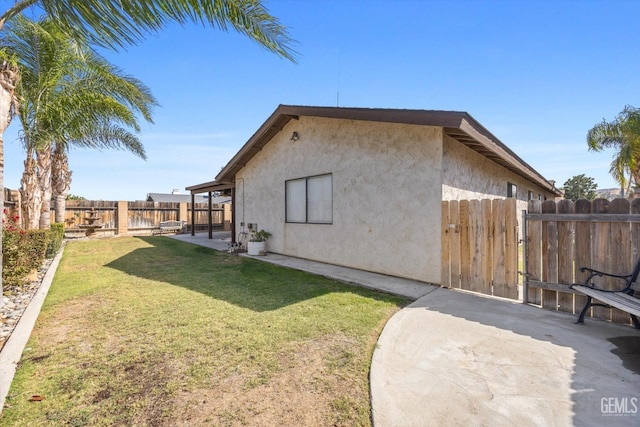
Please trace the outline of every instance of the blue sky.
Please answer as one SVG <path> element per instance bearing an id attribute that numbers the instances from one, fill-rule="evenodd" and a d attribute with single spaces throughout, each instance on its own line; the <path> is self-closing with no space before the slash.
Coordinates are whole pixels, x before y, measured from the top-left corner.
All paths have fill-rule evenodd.
<path id="1" fill-rule="evenodd" d="M 155 110 L 153 125 L 145 125 L 140 135 L 149 156 L 146 162 L 125 151 L 72 150 L 69 155 L 73 178 L 71 193 L 91 199 L 114 200 L 142 200 L 151 192 L 166 193 L 211 180 L 280 104 L 339 106 L 467 111 L 534 168 L 560 186 L 568 179 L 581 173 L 594 178 L 600 189 L 617 186 L 608 172 L 613 152 L 589 153 L 584 139 L 588 130 L 603 119 L 612 120 L 627 105 L 640 106 L 640 24 L 640 1 L 489 1 L 368 0 L 266 0 L 269 11 L 288 27 L 300 56 L 298 65 L 269 53 L 245 37 L 195 25 L 173 26 L 126 51 L 104 53 L 109 60 L 148 85 L 162 106 Z M 5 187 L 18 189 L 25 156 L 17 138 L 19 124 L 16 120 L 5 134 Z"/>

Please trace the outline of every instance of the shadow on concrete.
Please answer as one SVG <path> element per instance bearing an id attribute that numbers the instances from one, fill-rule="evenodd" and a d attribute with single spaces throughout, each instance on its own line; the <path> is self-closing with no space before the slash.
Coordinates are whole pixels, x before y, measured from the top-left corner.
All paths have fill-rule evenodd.
<path id="1" fill-rule="evenodd" d="M 406 299 L 341 283 L 316 275 L 239 256 L 161 236 L 149 237 L 136 237 L 147 243 L 147 247 L 137 249 L 105 265 L 133 276 L 178 286 L 258 312 L 270 311 L 330 293 L 347 292 L 369 298 L 392 302 L 402 307 L 408 303 Z"/>
<path id="2" fill-rule="evenodd" d="M 462 331 L 452 327 L 440 341 L 431 344 L 446 346 L 452 341 L 468 342 L 468 350 L 475 354 L 475 362 L 491 354 L 490 363 L 514 364 L 518 369 L 507 371 L 523 378 L 519 383 L 513 379 L 499 383 L 501 387 L 506 384 L 508 390 L 494 389 L 492 399 L 497 400 L 498 394 L 513 392 L 509 387 L 516 383 L 552 390 L 548 395 L 537 395 L 535 390 L 520 389 L 530 403 L 536 399 L 548 400 L 546 408 L 539 413 L 526 414 L 526 403 L 520 402 L 511 409 L 511 420 L 524 415 L 523 422 L 546 419 L 543 424 L 564 425 L 563 411 L 567 412 L 573 426 L 599 426 L 606 425 L 627 426 L 640 426 L 640 332 L 631 327 L 590 319 L 583 325 L 575 324 L 575 316 L 564 313 L 553 312 L 515 302 L 502 301 L 462 292 L 442 289 L 411 304 L 409 308 L 427 310 L 431 316 L 446 315 L 440 319 L 445 323 L 455 324 L 458 319 L 464 319 Z M 566 385 L 559 379 L 569 372 L 571 376 Z M 509 413 L 509 409 L 502 407 L 500 413 Z M 538 409 L 543 406 L 531 406 Z"/>

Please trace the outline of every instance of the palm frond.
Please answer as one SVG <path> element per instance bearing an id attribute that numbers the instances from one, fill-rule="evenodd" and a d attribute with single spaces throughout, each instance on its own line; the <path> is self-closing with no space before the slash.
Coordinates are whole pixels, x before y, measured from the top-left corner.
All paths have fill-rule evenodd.
<path id="1" fill-rule="evenodd" d="M 23 107 L 20 112 L 20 119 L 23 125 L 23 141 L 25 145 L 40 148 L 50 145 L 54 140 L 59 145 L 76 144 L 83 146 L 93 146 L 97 144 L 102 148 L 125 148 L 144 158 L 144 152 L 137 138 L 115 138 L 116 143 L 107 143 L 108 138 L 96 138 L 97 134 L 104 135 L 104 129 L 130 129 L 134 132 L 140 132 L 140 117 L 152 123 L 152 108 L 158 104 L 150 90 L 143 83 L 114 66 L 88 46 L 82 44 L 50 20 L 32 22 L 23 17 L 17 17 L 8 24 L 4 40 L 8 49 L 16 53 L 23 78 L 18 91 L 21 98 Z M 84 138 L 103 142 L 83 142 Z M 132 147 L 126 147 L 127 141 L 131 141 Z"/>
<path id="2" fill-rule="evenodd" d="M 110 48 L 116 48 L 136 44 L 150 34 L 157 32 L 171 22 L 183 24 L 191 22 L 207 25 L 225 31 L 230 27 L 254 40 L 264 48 L 294 62 L 297 54 L 292 47 L 294 43 L 284 26 L 257 0 L 158 0 L 154 1 L 142 0 L 41 0 L 39 3 L 48 15 L 72 32 L 75 37 Z"/>
<path id="3" fill-rule="evenodd" d="M 587 143 L 589 151 L 600 152 L 607 148 L 613 148 L 617 150 L 610 167 L 610 172 L 614 179 L 624 187 L 631 181 L 637 181 L 636 177 L 640 177 L 640 109 L 627 105 L 620 114 L 611 122 L 604 120 L 589 130 L 587 134 Z"/>

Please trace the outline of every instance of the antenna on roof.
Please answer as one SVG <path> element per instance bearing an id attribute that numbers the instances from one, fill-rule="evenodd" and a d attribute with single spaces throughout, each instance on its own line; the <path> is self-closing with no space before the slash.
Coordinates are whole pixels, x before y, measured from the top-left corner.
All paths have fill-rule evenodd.
<path id="1" fill-rule="evenodd" d="M 338 48 L 338 57 L 337 76 L 337 91 L 336 106 L 339 107 L 340 105 L 340 51 Z"/>

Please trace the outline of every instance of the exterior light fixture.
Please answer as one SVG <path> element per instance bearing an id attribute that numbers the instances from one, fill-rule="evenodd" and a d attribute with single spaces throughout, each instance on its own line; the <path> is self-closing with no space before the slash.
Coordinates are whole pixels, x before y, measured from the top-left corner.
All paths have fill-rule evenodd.
<path id="1" fill-rule="evenodd" d="M 290 140 L 293 142 L 297 141 L 299 139 L 299 135 L 298 132 L 294 131 L 291 136 Z"/>

